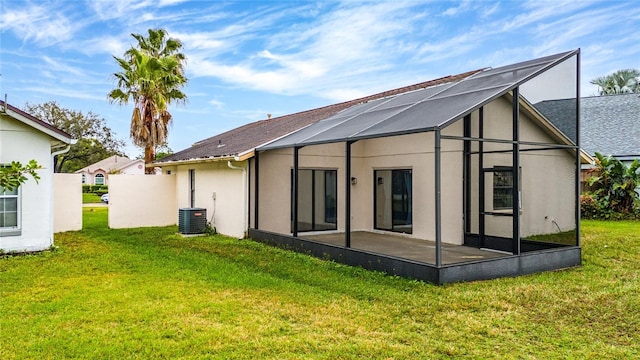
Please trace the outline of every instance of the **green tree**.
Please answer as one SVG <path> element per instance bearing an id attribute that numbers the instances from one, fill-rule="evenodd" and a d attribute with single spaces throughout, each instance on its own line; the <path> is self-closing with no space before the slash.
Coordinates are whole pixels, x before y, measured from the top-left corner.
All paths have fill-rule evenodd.
<path id="1" fill-rule="evenodd" d="M 157 147 L 155 151 L 155 156 L 154 160 L 160 160 L 174 153 L 173 152 L 173 151 L 168 145 L 164 144 L 164 145 Z"/>
<path id="2" fill-rule="evenodd" d="M 179 39 L 170 38 L 164 29 L 148 29 L 148 38 L 138 34 L 131 34 L 138 42 L 137 46 L 127 50 L 122 58 L 114 57 L 121 70 L 113 74 L 117 84 L 117 88 L 108 93 L 109 102 L 125 105 L 132 101 L 134 107 L 131 119 L 130 135 L 134 144 L 144 149 L 145 164 L 154 161 L 156 148 L 167 143 L 168 135 L 168 130 L 172 117 L 168 110 L 168 105 L 175 103 L 186 103 L 188 97 L 181 90 L 188 80 L 184 74 L 185 55 L 181 53 L 182 44 Z M 145 172 L 153 174 L 153 168 L 148 167 Z"/>
<path id="3" fill-rule="evenodd" d="M 0 194 L 4 191 L 12 191 L 23 183 L 27 181 L 28 179 L 26 175 L 30 175 L 37 183 L 40 178 L 36 171 L 42 167 L 34 160 L 30 160 L 28 164 L 23 165 L 19 162 L 13 161 L 9 166 L 0 166 L 0 190 Z"/>
<path id="4" fill-rule="evenodd" d="M 78 140 L 76 144 L 72 145 L 67 153 L 56 156 L 54 170 L 57 173 L 65 172 L 70 173 L 108 157 L 114 155 L 122 155 L 122 149 L 124 145 L 124 141 L 117 139 L 106 124 L 106 120 L 100 117 L 91 111 L 85 114 L 81 112 L 60 107 L 54 100 L 41 104 L 26 104 L 24 111 L 68 133 Z"/>
<path id="5" fill-rule="evenodd" d="M 599 90 L 599 95 L 621 94 L 628 93 L 640 93 L 640 71 L 635 69 L 622 69 L 624 70 L 619 70 L 610 75 L 594 78 L 590 83 L 598 86 Z"/>

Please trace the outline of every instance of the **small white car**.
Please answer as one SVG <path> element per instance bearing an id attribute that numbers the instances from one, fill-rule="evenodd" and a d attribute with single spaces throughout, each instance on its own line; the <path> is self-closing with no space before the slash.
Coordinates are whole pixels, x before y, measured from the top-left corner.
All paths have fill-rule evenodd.
<path id="1" fill-rule="evenodd" d="M 110 194 L 106 193 L 101 196 L 101 201 L 108 204 L 109 200 L 109 195 Z"/>

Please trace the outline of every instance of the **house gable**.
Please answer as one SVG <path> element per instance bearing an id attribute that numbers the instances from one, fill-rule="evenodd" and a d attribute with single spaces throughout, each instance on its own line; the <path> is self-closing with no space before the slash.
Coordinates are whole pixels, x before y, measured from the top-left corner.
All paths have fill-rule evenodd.
<path id="1" fill-rule="evenodd" d="M 0 164 L 5 164 L 18 161 L 24 164 L 34 159 L 42 168 L 37 171 L 40 178 L 38 182 L 29 179 L 14 192 L 15 197 L 9 201 L 11 209 L 4 208 L 3 221 L 0 227 L 0 249 L 7 251 L 39 251 L 49 248 L 53 243 L 53 184 L 53 160 L 52 153 L 63 151 L 76 141 L 68 134 L 10 105 L 0 102 Z"/>

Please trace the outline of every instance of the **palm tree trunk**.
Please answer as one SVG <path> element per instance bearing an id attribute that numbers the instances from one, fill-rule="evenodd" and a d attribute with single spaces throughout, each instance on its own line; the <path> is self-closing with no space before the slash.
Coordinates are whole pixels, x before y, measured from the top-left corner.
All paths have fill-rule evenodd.
<path id="1" fill-rule="evenodd" d="M 148 143 L 145 147 L 145 165 L 152 163 L 154 160 L 155 155 L 154 146 Z M 145 174 L 155 174 L 154 167 L 145 167 Z"/>

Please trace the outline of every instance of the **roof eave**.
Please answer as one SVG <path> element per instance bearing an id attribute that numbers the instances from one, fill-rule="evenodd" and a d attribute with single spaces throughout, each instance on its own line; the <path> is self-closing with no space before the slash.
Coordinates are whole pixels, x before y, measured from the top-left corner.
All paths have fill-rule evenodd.
<path id="1" fill-rule="evenodd" d="M 160 162 L 156 162 L 145 164 L 146 168 L 160 167 L 173 166 L 190 164 L 207 163 L 222 161 L 238 161 L 238 155 L 226 155 L 224 156 L 215 157 L 199 158 L 195 158 L 189 159 L 168 161 Z"/>
<path id="2" fill-rule="evenodd" d="M 3 102 L 3 109 L 2 113 L 7 115 L 29 126 L 34 128 L 39 131 L 55 139 L 68 145 L 72 145 L 77 143 L 77 140 L 72 138 L 69 134 L 64 133 L 60 130 L 56 131 L 55 130 L 40 123 L 24 115 L 20 112 L 14 111 L 12 106 L 11 106 Z"/>

